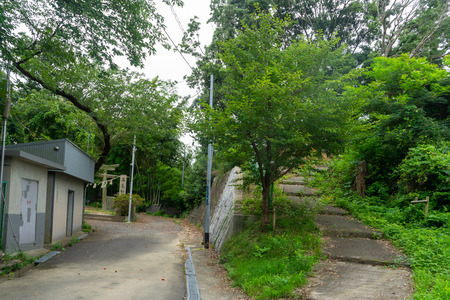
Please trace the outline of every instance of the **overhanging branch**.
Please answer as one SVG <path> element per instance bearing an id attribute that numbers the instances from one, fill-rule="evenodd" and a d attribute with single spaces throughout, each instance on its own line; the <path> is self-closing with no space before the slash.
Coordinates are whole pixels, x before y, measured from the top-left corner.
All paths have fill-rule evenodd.
<path id="1" fill-rule="evenodd" d="M 29 71 L 22 67 L 23 61 L 14 61 L 13 64 L 19 72 L 29 79 L 40 84 L 44 88 L 66 99 L 71 102 L 74 106 L 83 111 L 87 113 L 94 121 L 97 126 L 101 131 L 103 135 L 103 140 L 104 144 L 102 148 L 102 152 L 95 165 L 95 172 L 98 171 L 105 161 L 106 157 L 109 153 L 111 149 L 111 144 L 110 135 L 107 128 L 105 124 L 101 123 L 90 107 L 80 103 L 76 97 L 60 89 L 52 87 L 36 76 L 30 73 Z"/>

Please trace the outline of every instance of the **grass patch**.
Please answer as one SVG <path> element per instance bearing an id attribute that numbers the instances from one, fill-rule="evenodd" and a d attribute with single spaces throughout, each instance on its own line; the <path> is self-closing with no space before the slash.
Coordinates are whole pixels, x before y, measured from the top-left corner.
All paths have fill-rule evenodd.
<path id="1" fill-rule="evenodd" d="M 321 242 L 315 225 L 313 215 L 304 207 L 281 196 L 276 198 L 277 214 L 277 222 L 276 229 L 261 234 L 259 223 L 254 224 L 248 229 L 229 240 L 225 245 L 221 256 L 221 260 L 228 272 L 229 277 L 234 280 L 234 285 L 240 287 L 250 296 L 256 299 L 291 297 L 295 296 L 295 290 L 305 285 L 313 267 L 320 258 L 321 254 L 320 248 Z"/>
<path id="2" fill-rule="evenodd" d="M 62 245 L 61 243 L 54 243 L 53 245 L 52 243 L 51 250 L 52 251 L 64 251 L 65 249 Z"/>
<path id="3" fill-rule="evenodd" d="M 2 266 L 1 270 L 0 271 L 0 276 L 5 276 L 9 274 L 9 275 L 13 277 L 14 275 L 13 271 L 14 272 L 34 262 L 35 258 L 30 256 L 23 252 L 17 252 L 19 253 L 11 254 L 12 255 L 5 254 L 0 262 Z"/>
<path id="4" fill-rule="evenodd" d="M 75 238 L 72 238 L 69 244 L 69 247 L 71 247 L 75 244 L 79 242 L 79 239 L 77 237 L 73 237 Z"/>
<path id="5" fill-rule="evenodd" d="M 167 218 L 171 217 L 167 214 L 166 214 L 164 210 L 160 210 L 154 213 L 147 212 L 146 214 L 148 215 L 159 216 L 165 217 Z"/>
<path id="6" fill-rule="evenodd" d="M 83 232 L 90 233 L 92 230 L 92 226 L 89 224 L 85 222 L 83 222 L 82 226 L 82 230 Z"/>

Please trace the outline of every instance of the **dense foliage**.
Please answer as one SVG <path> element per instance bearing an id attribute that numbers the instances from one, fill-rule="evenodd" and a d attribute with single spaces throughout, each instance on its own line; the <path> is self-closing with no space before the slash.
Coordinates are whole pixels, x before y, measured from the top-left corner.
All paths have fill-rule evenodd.
<path id="1" fill-rule="evenodd" d="M 448 252 L 450 245 L 450 146 L 449 142 L 450 134 L 449 112 L 450 96 L 449 75 L 448 71 L 430 63 L 424 58 L 410 58 L 407 54 L 396 58 L 376 58 L 372 66 L 366 70 L 360 84 L 346 87 L 345 97 L 356 97 L 364 101 L 358 123 L 361 133 L 352 140 L 345 153 L 337 157 L 335 162 L 331 167 L 331 175 L 325 175 L 319 182 L 328 199 L 348 210 L 367 224 L 379 229 L 399 247 L 403 250 L 414 272 L 415 290 L 414 299 L 447 299 L 450 294 L 450 264 Z M 430 200 L 429 214 L 425 217 L 424 204 L 411 204 L 415 198 L 424 199 L 428 196 Z M 356 189 L 360 196 L 351 190 Z M 364 188 L 363 193 L 357 186 Z M 367 165 L 366 169 L 360 167 Z"/>
<path id="2" fill-rule="evenodd" d="M 341 182 L 351 187 L 355 181 L 355 172 L 358 162 L 367 162 L 367 173 L 364 179 L 367 190 L 367 195 L 380 197 L 386 200 L 392 195 L 397 193 L 402 194 L 415 193 L 421 197 L 430 196 L 433 206 L 440 208 L 450 204 L 450 184 L 448 180 L 450 172 L 449 154 L 450 126 L 449 120 L 450 104 L 450 77 L 447 71 L 429 63 L 423 58 L 415 59 L 404 55 L 397 58 L 377 58 L 372 66 L 366 72 L 363 84 L 346 88 L 346 97 L 365 100 L 358 125 L 363 129 L 361 135 L 352 141 L 347 150 L 344 161 L 348 164 Z"/>
<path id="3" fill-rule="evenodd" d="M 406 53 L 407 57 L 423 57 L 441 67 L 449 48 L 449 8 L 448 1 L 410 0 L 389 1 L 381 0 L 371 1 L 361 0 L 343 1 L 339 0 L 295 1 L 266 0 L 262 1 L 230 1 L 214 0 L 211 4 L 212 13 L 210 21 L 214 23 L 216 27 L 211 44 L 206 47 L 204 52 L 200 47 L 195 33 L 199 27 L 199 23 L 194 19 L 184 37 L 182 49 L 199 57 L 196 68 L 188 79 L 192 87 L 200 89 L 200 94 L 194 105 L 196 106 L 209 98 L 208 93 L 210 74 L 214 74 L 214 109 L 223 109 L 223 102 L 232 87 L 225 84 L 227 73 L 223 71 L 224 63 L 222 56 L 224 51 L 223 42 L 234 39 L 247 27 L 255 26 L 258 22 L 251 15 L 259 10 L 280 19 L 288 18 L 292 21 L 279 36 L 284 48 L 299 41 L 324 41 L 333 43 L 333 49 L 346 45 L 346 53 L 350 56 L 340 70 L 342 72 L 370 65 L 375 57 L 397 57 Z M 435 99 L 434 110 L 440 105 L 441 114 L 446 109 L 445 96 L 434 94 Z M 206 148 L 208 139 L 201 133 L 198 138 L 202 147 Z M 373 80 L 367 77 L 361 78 L 363 86 Z M 395 149 L 385 149 L 391 156 L 396 156 Z M 371 144 L 373 148 L 383 151 L 379 144 Z M 379 135 L 371 131 L 367 131 L 367 135 Z M 380 162 L 379 169 L 384 169 L 384 162 Z M 398 158 L 401 161 L 406 153 L 402 153 Z M 400 132 L 392 132 L 392 139 Z M 427 131 L 434 133 L 434 127 Z M 423 85 L 422 92 L 428 87 Z M 369 92 L 363 98 L 368 99 Z M 351 135 L 355 131 L 348 130 Z M 241 50 L 246 53 L 247 48 Z M 355 126 L 362 125 L 355 122 Z M 391 85 L 396 86 L 398 81 Z M 405 55 L 402 60 L 407 60 Z"/>

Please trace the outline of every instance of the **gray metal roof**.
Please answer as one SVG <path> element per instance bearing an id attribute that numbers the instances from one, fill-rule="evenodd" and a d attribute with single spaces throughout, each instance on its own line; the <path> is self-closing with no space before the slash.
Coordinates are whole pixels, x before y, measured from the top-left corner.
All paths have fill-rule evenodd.
<path id="1" fill-rule="evenodd" d="M 66 139 L 58 139 L 60 140 L 46 141 L 9 145 L 4 149 L 15 150 L 19 150 L 42 158 L 56 163 L 62 165 L 66 168 L 63 172 L 64 173 L 80 179 L 87 182 L 94 182 L 94 176 L 95 162 L 90 156 L 70 141 Z"/>

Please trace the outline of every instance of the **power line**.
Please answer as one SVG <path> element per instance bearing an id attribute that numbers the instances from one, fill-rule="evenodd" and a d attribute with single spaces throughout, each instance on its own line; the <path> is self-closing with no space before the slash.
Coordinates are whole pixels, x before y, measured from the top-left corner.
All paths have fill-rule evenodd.
<path id="1" fill-rule="evenodd" d="M 170 36 L 167 32 L 165 28 L 163 26 L 163 30 L 167 36 L 174 46 L 176 50 L 181 56 L 183 59 L 191 69 L 193 72 L 194 70 L 187 60 L 186 59 L 182 53 L 178 48 L 176 44 L 174 42 Z"/>
<path id="2" fill-rule="evenodd" d="M 182 53 L 178 48 L 174 41 L 172 39 L 166 30 L 164 25 L 160 22 L 157 16 L 153 13 L 153 15 L 159 27 L 160 26 L 163 30 L 164 32 L 175 48 L 176 50 L 181 56 L 186 63 L 191 69 L 193 72 L 194 70 Z"/>

